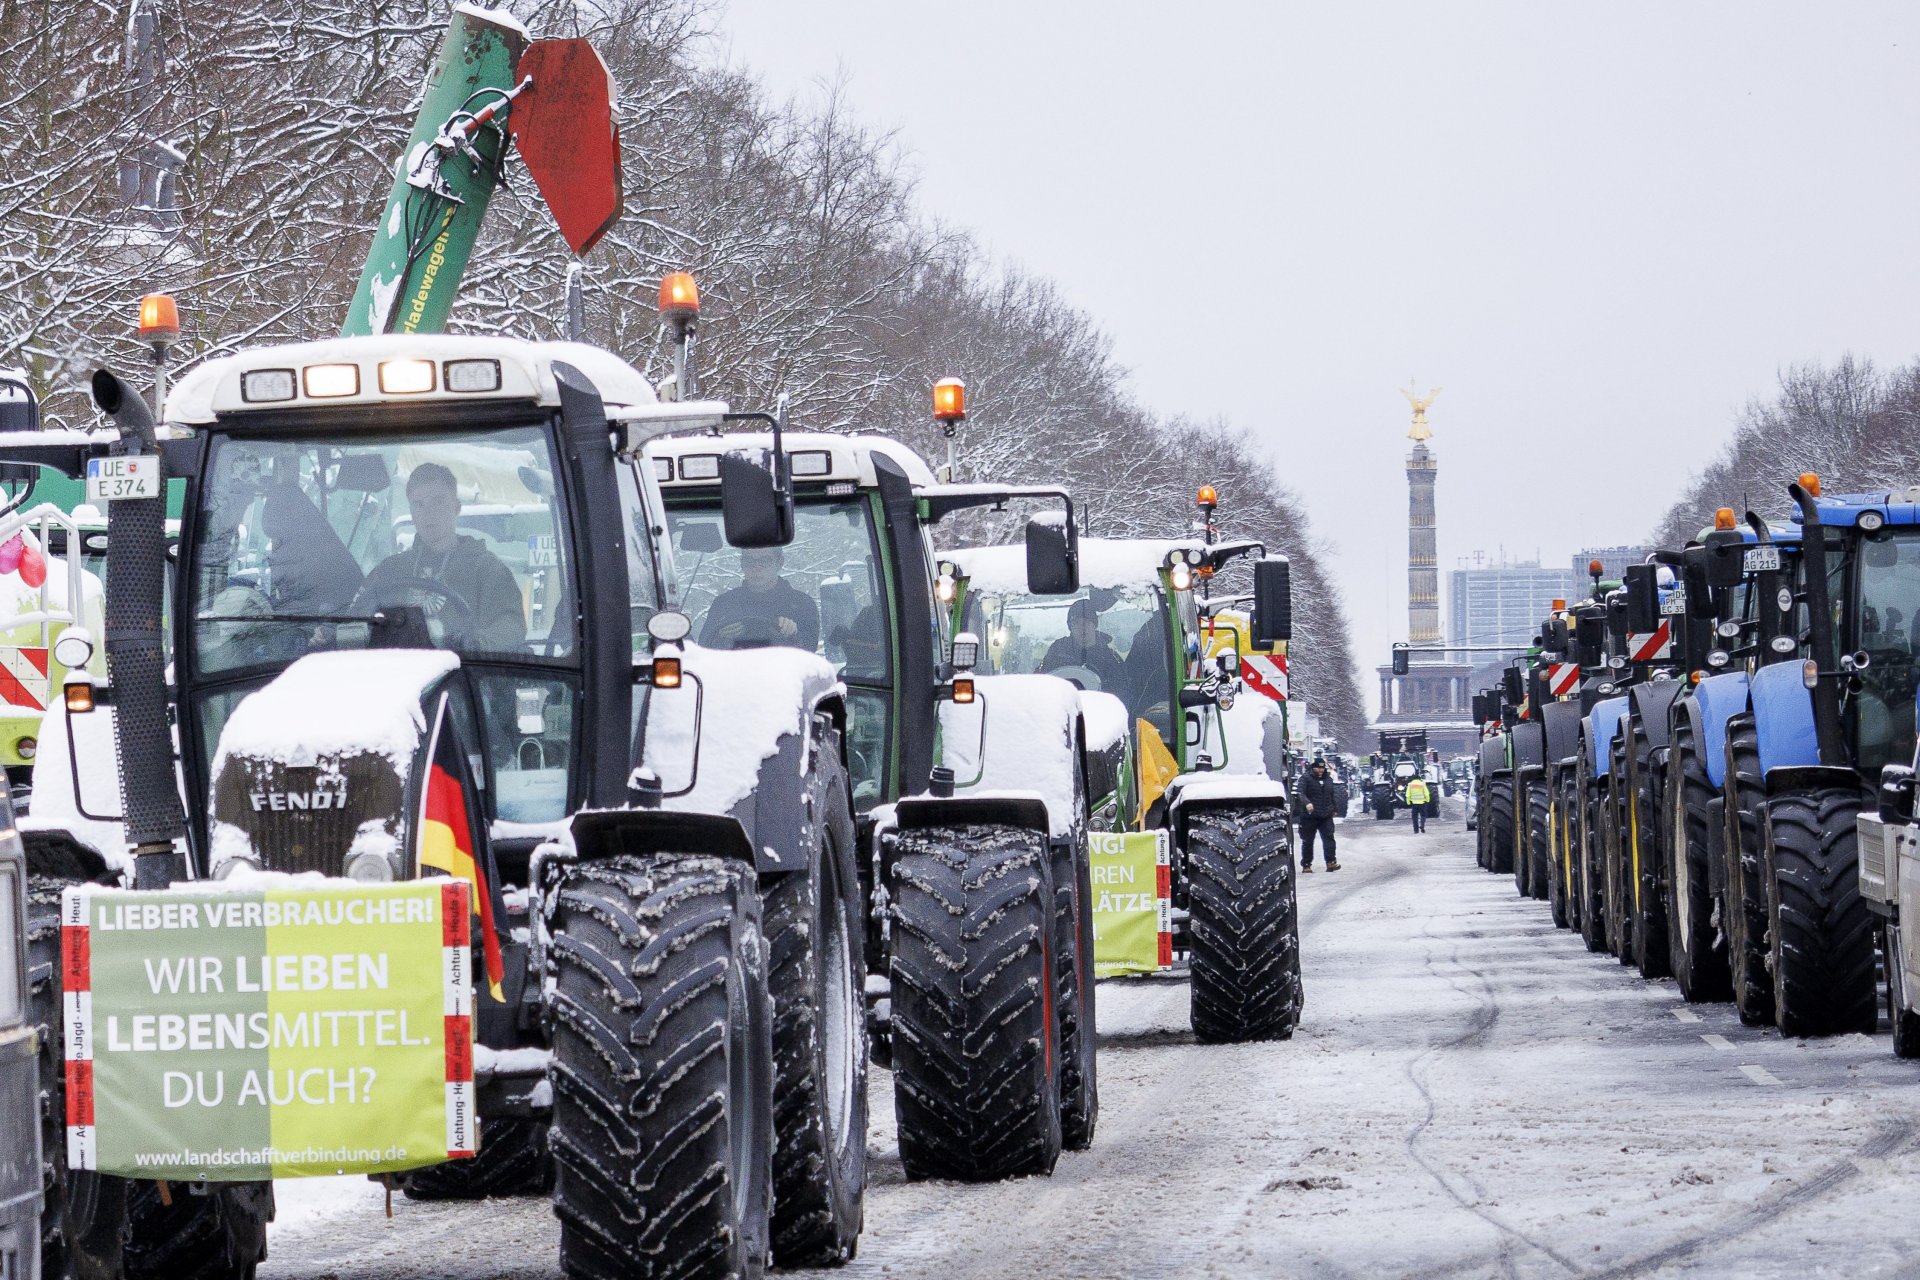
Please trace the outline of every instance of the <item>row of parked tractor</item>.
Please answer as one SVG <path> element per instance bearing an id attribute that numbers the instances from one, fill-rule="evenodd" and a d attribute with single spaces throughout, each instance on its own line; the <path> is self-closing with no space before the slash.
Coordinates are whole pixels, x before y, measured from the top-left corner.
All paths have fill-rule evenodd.
<path id="1" fill-rule="evenodd" d="M 1743 1022 L 1805 1037 L 1877 1030 L 1877 969 L 1883 969 L 1896 1054 L 1920 1056 L 1918 939 L 1906 937 L 1906 924 L 1920 925 L 1920 842 L 1915 841 L 1916 623 L 1920 623 L 1920 489 L 1829 495 L 1806 473 L 1764 512 L 1724 509 L 1686 546 L 1659 550 L 1610 581 L 1595 560 L 1588 598 L 1556 602 L 1528 654 L 1505 667 L 1500 685 L 1477 694 L 1480 866 L 1515 878 L 1519 893 L 1548 901 L 1554 922 L 1649 978 L 1673 976 L 1687 1001 L 1733 1001 Z"/>
<path id="2" fill-rule="evenodd" d="M 1094 1142 L 1098 1115 L 1094 979 L 1109 972 L 1185 975 L 1199 1041 L 1287 1039 L 1303 1005 L 1286 786 L 1285 649 L 1292 628 L 1287 560 L 1219 533 L 1212 489 L 1159 540 L 1093 539 L 1064 488 L 960 481 L 955 450 L 938 471 L 899 438 L 796 431 L 776 388 L 750 410 L 695 395 L 696 283 L 675 273 L 659 292 L 674 374 L 656 384 L 619 354 L 584 343 L 438 334 L 484 210 L 509 139 L 550 128 L 608 129 L 604 72 L 580 40 L 546 41 L 462 7 L 342 335 L 204 359 L 152 397 L 105 369 L 91 379 L 99 430 L 42 431 L 31 393 L 0 398 L 0 545 L 68 549 L 24 584 L 7 666 L 45 680 L 29 800 L 0 847 L 0 981 L 24 975 L 26 1002 L 0 1000 L 0 1027 L 24 1021 L 31 1054 L 0 1030 L 0 1106 L 38 1097 L 0 1117 L 0 1170 L 43 1170 L 39 1241 L 49 1276 L 249 1277 L 264 1254 L 273 1174 L 194 1164 L 232 1126 L 218 1105 L 153 1113 L 141 1139 L 179 1148 L 169 1184 L 104 1166 L 73 1019 L 108 992 L 68 993 L 62 938 L 87 886 L 164 894 L 195 885 L 381 885 L 452 873 L 472 883 L 476 1147 L 379 1173 L 416 1200 L 552 1194 L 568 1276 L 731 1276 L 851 1258 L 864 1224 L 869 1060 L 893 1070 L 900 1155 L 909 1177 L 978 1180 L 1050 1173 L 1060 1152 Z M 35 496 L 39 477 L 82 479 L 106 509 L 104 576 L 79 561 L 87 529 L 71 509 Z M 1140 893 L 1094 885 L 1090 843 L 1105 836 L 1157 841 Z M 952 516 L 1015 511 L 1024 532 L 1008 546 L 954 547 Z M 141 337 L 161 355 L 180 327 L 170 299 L 143 305 Z M 950 379 L 933 391 L 938 429 L 961 437 L 965 387 Z M 1145 959 L 1094 929 L 1130 911 L 1145 918 Z M 618 200 L 563 232 L 584 253 L 618 211 Z M 441 971 L 404 975 L 440 1005 Z"/>

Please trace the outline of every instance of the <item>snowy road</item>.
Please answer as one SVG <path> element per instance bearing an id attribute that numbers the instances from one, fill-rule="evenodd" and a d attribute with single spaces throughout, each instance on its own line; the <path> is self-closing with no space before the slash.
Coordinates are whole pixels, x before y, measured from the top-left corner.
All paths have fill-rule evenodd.
<path id="1" fill-rule="evenodd" d="M 1896 1062 L 1885 1035 L 1803 1043 L 1741 1027 L 1729 1006 L 1685 1007 L 1671 982 L 1649 983 L 1550 924 L 1544 904 L 1517 899 L 1510 880 L 1478 871 L 1459 821 L 1436 822 L 1424 838 L 1359 817 L 1342 825 L 1343 870 L 1302 878 L 1305 1022 L 1289 1044 L 1197 1047 L 1186 1030 L 1186 987 L 1178 983 L 1108 984 L 1100 989 L 1102 1117 L 1094 1150 L 1064 1156 L 1054 1177 L 985 1187 L 905 1183 L 895 1156 L 886 1078 L 876 1078 L 873 1182 L 860 1258 L 838 1276 L 1021 1277 L 1579 1275 L 1920 1275 L 1920 1220 L 1904 1197 L 1920 1184 L 1920 1064 Z M 397 1201 L 391 1222 L 362 1188 L 285 1192 L 265 1277 L 546 1277 L 554 1274 L 555 1226 L 544 1202 L 435 1207 Z"/>

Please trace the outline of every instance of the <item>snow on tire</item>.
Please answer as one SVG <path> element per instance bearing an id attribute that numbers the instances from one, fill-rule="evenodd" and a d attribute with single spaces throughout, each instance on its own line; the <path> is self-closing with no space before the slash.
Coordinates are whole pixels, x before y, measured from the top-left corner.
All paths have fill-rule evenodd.
<path id="1" fill-rule="evenodd" d="M 1662 844 L 1657 802 L 1658 789 L 1650 745 L 1643 726 L 1636 716 L 1631 751 L 1627 761 L 1627 819 L 1630 930 L 1634 962 L 1643 978 L 1653 979 L 1671 975 L 1666 905 L 1662 887 Z"/>
<path id="2" fill-rule="evenodd" d="M 837 1265 L 853 1255 L 862 1225 L 866 1179 L 867 1106 L 864 919 L 854 860 L 854 835 L 837 740 L 827 738 L 816 755 L 830 809 L 809 869 L 763 880 L 763 924 L 769 948 L 769 987 L 773 1011 L 775 1138 L 772 1231 L 773 1260 L 782 1267 Z"/>
<path id="3" fill-rule="evenodd" d="M 894 835 L 890 877 L 892 1039 L 900 1154 L 909 1177 L 983 1181 L 1052 1172 L 1062 1146 L 1053 952 L 1054 898 L 1047 840 L 1042 832 L 1009 826 L 980 824 L 904 831 Z"/>
<path id="4" fill-rule="evenodd" d="M 1294 865 L 1286 810 L 1269 804 L 1200 809 L 1185 816 L 1184 862 L 1188 895 L 1191 963 L 1191 1023 L 1197 1039 L 1206 1044 L 1289 1039 L 1298 1021 L 1303 1004 Z"/>
<path id="5" fill-rule="evenodd" d="M 1875 919 L 1859 894 L 1856 819 L 1860 799 L 1855 789 L 1827 787 L 1775 795 L 1767 800 L 1764 815 L 1769 931 L 1776 1023 L 1784 1035 L 1813 1036 L 1877 1030 Z"/>
<path id="6" fill-rule="evenodd" d="M 622 857 L 565 866 L 548 898 L 554 1099 L 549 1141 L 556 1167 L 555 1208 L 561 1222 L 561 1267 L 569 1277 L 620 1278 L 758 1276 L 767 1263 L 772 1141 L 772 1044 L 758 898 L 746 867 L 714 857 L 666 854 Z"/>
<path id="7" fill-rule="evenodd" d="M 1671 968 L 1684 997 L 1689 1003 L 1731 1000 L 1732 984 L 1724 936 L 1715 926 L 1710 877 L 1707 806 L 1712 797 L 1711 783 L 1697 750 L 1690 723 L 1677 724 L 1669 761 L 1665 803 L 1667 829 L 1662 851 L 1671 888 L 1668 906 L 1668 936 Z"/>
<path id="8" fill-rule="evenodd" d="M 1549 897 L 1549 879 L 1551 874 L 1550 827 L 1550 783 L 1543 777 L 1528 781 L 1526 788 L 1527 837 L 1524 845 L 1527 857 L 1527 874 L 1523 896 L 1544 900 Z"/>
<path id="9" fill-rule="evenodd" d="M 1062 1139 L 1065 1150 L 1087 1150 L 1092 1144 L 1098 1120 L 1098 1094 L 1090 866 L 1085 831 L 1076 830 L 1073 840 L 1054 850 L 1052 874 L 1055 890 L 1054 966 L 1057 975 L 1055 999 L 1058 1029 Z"/>
<path id="10" fill-rule="evenodd" d="M 1489 829 L 1488 869 L 1496 874 L 1512 874 L 1515 843 L 1516 821 L 1514 778 L 1510 772 L 1495 777 L 1488 783 L 1486 825 Z"/>
<path id="11" fill-rule="evenodd" d="M 1773 979 L 1768 967 L 1768 915 L 1763 840 L 1760 821 L 1765 802 L 1759 761 L 1757 732 L 1751 717 L 1734 717 L 1726 729 L 1725 814 L 1724 831 L 1727 895 L 1725 918 L 1729 941 L 1729 958 L 1735 1003 L 1743 1024 L 1755 1026 L 1771 1024 L 1775 1019 Z"/>

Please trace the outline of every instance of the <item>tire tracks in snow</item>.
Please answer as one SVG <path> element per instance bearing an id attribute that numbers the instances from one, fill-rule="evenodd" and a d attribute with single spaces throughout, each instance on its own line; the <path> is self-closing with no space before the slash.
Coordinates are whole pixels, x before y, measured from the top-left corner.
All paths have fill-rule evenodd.
<path id="1" fill-rule="evenodd" d="M 1437 966 L 1433 949 L 1428 950 L 1426 969 L 1478 1005 L 1468 1016 L 1468 1025 L 1458 1035 L 1431 1045 L 1408 1062 L 1405 1075 L 1424 1101 L 1426 1113 L 1407 1134 L 1404 1144 L 1408 1155 L 1457 1204 L 1501 1233 L 1502 1245 L 1497 1257 L 1503 1275 L 1517 1275 L 1513 1249 L 1516 1242 L 1552 1259 L 1568 1272 L 1578 1274 L 1581 1268 L 1561 1252 L 1519 1230 L 1479 1203 L 1480 1190 L 1465 1173 L 1454 1175 L 1468 1182 L 1475 1194 L 1472 1198 L 1456 1187 L 1453 1178 L 1421 1151 L 1421 1139 L 1437 1118 L 1437 1102 L 1427 1082 L 1425 1068 L 1444 1053 L 1483 1046 L 1502 1016 L 1498 993 L 1484 971 L 1460 960 L 1461 945 L 1456 941 L 1445 961 L 1454 971 L 1443 974 Z M 1437 943 L 1430 918 L 1422 928 L 1422 937 Z M 1477 1269 L 1487 1259 L 1478 1257 L 1458 1265 L 1463 1269 Z M 1479 931 L 1470 931 L 1466 938 L 1481 938 Z M 1471 976 L 1468 982 L 1461 981 L 1461 972 Z M 1448 1268 L 1434 1268 L 1436 1274 Z"/>

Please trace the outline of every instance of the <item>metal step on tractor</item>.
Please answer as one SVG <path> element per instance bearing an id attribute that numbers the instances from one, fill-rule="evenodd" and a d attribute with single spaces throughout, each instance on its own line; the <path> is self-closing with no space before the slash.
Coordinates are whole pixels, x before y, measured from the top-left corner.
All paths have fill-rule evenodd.
<path id="1" fill-rule="evenodd" d="M 1080 540 L 1081 582 L 1074 593 L 1037 594 L 1023 579 L 1021 549 L 989 545 L 946 552 L 942 565 L 953 581 L 956 627 L 981 639 L 983 668 L 1006 680 L 1046 671 L 1073 681 L 1111 707 L 1130 756 L 1126 764 L 1094 780 L 1095 808 L 1116 831 L 1166 833 L 1168 905 L 1158 960 L 1121 958 L 1104 938 L 1094 952 L 1105 973 L 1158 973 L 1184 966 L 1191 983 L 1190 1020 L 1203 1043 L 1288 1039 L 1303 1005 L 1287 778 L 1284 645 L 1291 635 L 1289 565 L 1254 542 L 1219 541 L 1213 528 L 1214 490 L 1200 491 L 1205 533 L 1194 539 Z M 1234 566 L 1250 579 L 1242 593 L 1210 595 Z"/>
<path id="2" fill-rule="evenodd" d="M 472 884 L 471 1061 L 479 1140 L 464 1158 L 411 1159 L 389 1183 L 423 1199 L 551 1192 L 561 1224 L 561 1269 L 570 1276 L 757 1275 L 768 1265 L 842 1262 L 857 1245 L 865 1179 L 864 926 L 847 767 L 848 690 L 818 654 L 740 655 L 687 645 L 660 493 L 643 449 L 662 434 L 715 428 L 731 416 L 720 402 L 665 403 L 624 359 L 583 343 L 438 336 L 510 136 L 528 156 L 615 157 L 606 73 L 583 41 L 533 41 L 511 20 L 459 8 L 355 305 L 342 339 L 254 349 L 198 365 L 154 414 L 126 381 L 101 371 L 93 395 L 117 432 L 38 440 L 26 462 L 111 485 L 102 679 L 74 652 L 47 735 L 73 747 L 66 777 L 41 777 L 37 817 L 66 812 L 73 824 L 28 834 L 33 1015 L 42 1032 L 48 1274 L 248 1277 L 264 1253 L 272 1183 L 187 1163 L 174 1186 L 87 1168 L 88 1142 L 69 1147 L 61 1043 L 60 893 L 72 883 L 287 885 L 283 872 L 377 885 L 450 875 Z M 565 202 L 534 172 L 576 251 L 584 252 L 618 210 L 618 169 L 574 174 Z M 775 543 L 785 512 L 774 472 L 744 467 L 725 486 L 742 542 Z M 169 477 L 184 491 L 177 571 L 168 599 L 165 499 Z M 220 1133 L 217 1107 L 208 1124 L 165 1134 L 190 1151 Z"/>
<path id="3" fill-rule="evenodd" d="M 1044 503 L 1028 524 L 1020 585 L 1040 598 L 1067 600 L 1079 585 L 1071 501 L 1061 489 L 942 482 L 912 449 L 887 437 L 793 433 L 777 414 L 729 424 L 744 429 L 657 442 L 649 457 L 664 494 L 680 587 L 699 644 L 752 657 L 800 649 L 830 661 L 846 691 L 846 738 L 855 809 L 854 836 L 875 1056 L 893 1071 L 901 1156 L 909 1176 L 983 1180 L 1051 1172 L 1060 1151 L 1089 1146 L 1098 1120 L 1088 828 L 1103 819 L 1116 769 L 1115 715 L 1055 676 L 978 674 L 976 640 L 954 632 L 946 605 L 953 581 L 940 575 L 931 538 L 940 521 L 961 512 Z M 742 547 L 727 477 L 761 458 L 777 472 L 790 511 L 779 548 Z M 936 409 L 956 394 L 943 383 Z"/>

